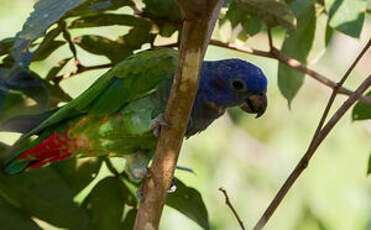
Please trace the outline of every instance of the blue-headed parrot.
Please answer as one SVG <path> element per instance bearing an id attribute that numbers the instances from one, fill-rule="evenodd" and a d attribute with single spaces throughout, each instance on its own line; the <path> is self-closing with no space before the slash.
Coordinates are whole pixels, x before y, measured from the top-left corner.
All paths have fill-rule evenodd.
<path id="1" fill-rule="evenodd" d="M 127 159 L 127 172 L 133 180 L 139 180 L 143 178 L 147 164 L 154 153 L 157 140 L 156 130 L 161 122 L 161 115 L 164 113 L 177 63 L 178 52 L 172 49 L 161 48 L 140 52 L 127 58 L 104 74 L 82 94 L 67 104 L 56 110 L 41 116 L 44 120 L 38 124 L 28 127 L 29 131 L 22 136 L 20 142 L 32 136 L 38 136 L 27 147 L 15 153 L 13 158 L 6 162 L 3 171 L 7 174 L 16 174 L 29 169 L 38 167 L 74 156 L 121 156 Z M 265 112 L 267 105 L 267 79 L 260 68 L 248 62 L 238 59 L 228 59 L 217 61 L 203 61 L 200 73 L 200 84 L 195 99 L 185 136 L 189 137 L 207 128 L 212 122 L 223 114 L 227 108 L 237 106 L 249 113 L 256 113 L 258 118 Z M 40 116 L 31 115 L 28 119 L 40 120 Z"/>

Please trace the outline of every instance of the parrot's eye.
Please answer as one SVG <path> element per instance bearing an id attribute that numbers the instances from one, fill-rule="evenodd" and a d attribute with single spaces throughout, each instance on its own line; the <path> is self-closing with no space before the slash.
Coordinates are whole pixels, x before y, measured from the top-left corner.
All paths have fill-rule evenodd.
<path id="1" fill-rule="evenodd" d="M 246 86 L 245 82 L 242 82 L 244 81 L 234 79 L 234 80 L 231 81 L 231 84 L 233 88 L 237 91 L 244 91 L 246 90 Z"/>

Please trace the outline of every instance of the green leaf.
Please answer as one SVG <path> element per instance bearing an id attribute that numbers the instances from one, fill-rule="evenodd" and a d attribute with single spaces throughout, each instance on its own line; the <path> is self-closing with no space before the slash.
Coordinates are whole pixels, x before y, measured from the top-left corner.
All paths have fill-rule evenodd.
<path id="1" fill-rule="evenodd" d="M 127 213 L 125 218 L 122 224 L 121 230 L 133 230 L 134 228 L 135 220 L 137 212 L 137 209 L 134 208 L 132 209 Z"/>
<path id="2" fill-rule="evenodd" d="M 270 27 L 277 26 L 275 25 L 280 25 L 285 28 L 290 29 L 296 29 L 296 19 L 294 15 L 284 0 L 239 0 L 243 3 L 251 10 L 249 11 L 254 11 L 258 13 Z"/>
<path id="3" fill-rule="evenodd" d="M 107 177 L 98 183 L 84 201 L 82 205 L 84 207 L 87 209 L 93 225 L 94 225 L 96 230 L 121 230 L 121 221 L 127 196 L 127 191 L 125 187 L 121 184 L 117 178 L 113 177 Z"/>
<path id="4" fill-rule="evenodd" d="M 13 38 L 6 38 L 0 41 L 0 56 L 4 55 L 5 54 L 9 53 L 10 49 L 13 45 L 15 40 L 15 38 L 11 37 Z"/>
<path id="5" fill-rule="evenodd" d="M 40 47 L 40 49 L 36 50 L 33 56 L 32 60 L 35 61 L 40 61 L 46 58 L 52 53 L 60 47 L 66 43 L 63 41 L 52 41 L 46 46 Z"/>
<path id="6" fill-rule="evenodd" d="M 87 157 L 83 158 L 73 158 L 60 162 L 55 163 L 51 166 L 60 176 L 63 180 L 69 187 L 74 194 L 75 195 L 81 191 L 85 187 L 93 180 L 95 179 L 98 173 L 102 163 L 102 159 L 94 157 Z"/>
<path id="7" fill-rule="evenodd" d="M 329 25 L 333 28 L 343 33 L 353 37 L 359 38 L 364 22 L 366 5 L 366 1 L 362 0 L 325 0 L 325 4 L 326 8 L 329 13 Z"/>
<path id="8" fill-rule="evenodd" d="M 18 90 L 23 92 L 27 95 L 32 98 L 43 107 L 46 108 L 48 104 L 49 95 L 47 90 L 45 86 L 41 80 L 34 76 L 35 75 L 34 73 L 30 73 L 27 71 L 22 70 L 17 72 L 16 72 L 14 76 L 9 80 L 7 82 L 7 86 L 11 89 L 13 89 Z"/>
<path id="9" fill-rule="evenodd" d="M 83 35 L 85 36 L 81 36 L 74 39 L 74 43 L 81 47 L 83 49 L 93 54 L 99 55 L 103 55 L 110 59 L 112 63 L 117 63 L 124 59 L 133 53 L 123 45 L 116 41 L 111 40 L 107 38 L 97 35 Z"/>
<path id="10" fill-rule="evenodd" d="M 58 62 L 57 66 L 52 67 L 49 71 L 45 78 L 46 81 L 48 81 L 55 77 L 64 67 L 68 62 L 68 61 L 72 59 L 71 57 L 63 59 L 62 60 Z"/>
<path id="11" fill-rule="evenodd" d="M 145 7 L 143 10 L 144 15 L 150 15 L 155 17 L 164 19 L 170 22 L 181 22 L 182 20 L 181 10 L 175 0 L 143 0 L 144 5 L 145 3 Z"/>
<path id="12" fill-rule="evenodd" d="M 43 230 L 33 221 L 32 221 L 30 217 L 26 215 L 25 214 L 24 212 L 18 209 L 9 203 L 3 198 L 0 195 L 0 211 L 1 215 L 0 216 L 1 230 Z"/>
<path id="13" fill-rule="evenodd" d="M 2 142 L 0 142 L 0 160 L 1 158 L 1 157 L 4 153 L 5 155 L 5 152 L 9 150 L 10 146 Z M 2 161 L 1 159 L 0 162 Z"/>
<path id="14" fill-rule="evenodd" d="M 313 43 L 316 23 L 315 7 L 313 1 L 306 1 L 296 0 L 292 5 L 292 9 L 298 19 L 298 23 L 297 30 L 293 32 L 286 37 L 282 46 L 281 51 L 288 56 L 296 59 L 300 61 L 305 63 L 308 55 L 311 49 Z M 303 83 L 304 78 L 304 74 L 282 63 L 279 63 L 278 72 L 278 85 L 280 90 L 283 95 L 288 101 L 289 107 L 292 100 L 295 96 Z"/>
<path id="15" fill-rule="evenodd" d="M 367 175 L 370 175 L 371 173 L 371 152 L 369 158 L 368 162 L 368 166 Z"/>
<path id="16" fill-rule="evenodd" d="M 0 65 L 2 68 L 11 68 L 14 64 L 15 62 L 13 58 L 9 53 L 6 57 L 2 59 L 2 63 Z M 0 70 L 0 78 L 3 78 L 4 80 L 3 76 L 6 76 L 7 77 L 11 71 L 12 70 L 8 69 L 10 70 L 5 73 L 3 70 Z"/>
<path id="17" fill-rule="evenodd" d="M 58 227 L 70 229 L 92 229 L 89 224 L 89 218 L 85 210 L 79 207 L 73 200 L 74 196 L 73 192 L 62 179 L 55 170 L 50 167 L 45 167 L 43 168 L 33 169 L 26 173 L 11 176 L 7 176 L 0 174 L 0 193 L 5 194 L 9 202 L 23 210 L 30 215 L 38 218 Z"/>
<path id="18" fill-rule="evenodd" d="M 99 15 L 83 17 L 77 19 L 72 22 L 69 28 L 85 28 L 89 27 L 108 26 L 116 25 L 133 26 L 141 26 L 141 24 L 148 24 L 148 23 L 145 19 L 137 17 L 130 15 L 107 14 L 106 14 L 99 14 Z"/>
<path id="19" fill-rule="evenodd" d="M 29 106 L 26 101 L 26 97 L 22 96 L 23 94 L 20 92 L 14 91 L 10 91 L 6 99 L 5 104 L 0 114 L 0 123 L 12 117 L 23 114 L 27 114 L 40 113 L 41 111 L 39 107 L 40 106 Z"/>
<path id="20" fill-rule="evenodd" d="M 371 119 L 371 105 L 362 102 L 358 102 L 354 107 L 353 111 L 352 112 L 352 120 L 355 121 L 360 120 L 364 120 Z M 369 91 L 366 95 L 366 96 L 371 97 L 371 91 Z"/>
<path id="21" fill-rule="evenodd" d="M 206 207 L 199 192 L 193 188 L 187 186 L 177 179 L 175 183 L 176 191 L 167 195 L 166 205 L 167 205 L 177 210 L 198 224 L 204 229 L 210 229 L 210 225 L 209 221 L 208 214 Z"/>
<path id="22" fill-rule="evenodd" d="M 4 80 L 0 79 L 0 110 L 1 112 L 6 102 L 9 92 L 7 85 L 6 87 L 6 82 Z"/>
<path id="23" fill-rule="evenodd" d="M 83 4 L 82 4 L 78 7 L 66 13 L 66 17 L 79 16 L 90 16 L 100 14 L 105 11 L 110 10 L 115 10 L 120 8 L 124 6 L 131 6 L 135 4 L 130 0 L 85 0 Z"/>
<path id="24" fill-rule="evenodd" d="M 246 4 L 239 2 L 233 1 L 228 8 L 228 10 L 225 16 L 221 21 L 220 19 L 220 24 L 224 24 L 227 19 L 231 22 L 232 28 L 236 28 L 239 25 L 243 26 L 241 31 L 240 31 L 238 36 L 241 40 L 245 40 L 250 36 L 252 36 L 258 33 L 262 28 L 262 21 L 257 11 L 252 10 L 252 8 Z"/>
<path id="25" fill-rule="evenodd" d="M 130 30 L 128 34 L 118 37 L 116 41 L 111 40 L 107 38 L 97 35 L 85 35 L 74 39 L 75 44 L 79 45 L 80 47 L 89 52 L 98 55 L 103 55 L 110 59 L 112 63 L 117 63 L 124 59 L 132 54 L 134 50 L 141 48 L 142 44 L 153 41 L 155 35 L 151 34 L 150 35 L 151 23 L 145 20 L 139 19 L 132 22 L 135 23 L 135 27 Z"/>
<path id="26" fill-rule="evenodd" d="M 138 25 L 130 30 L 129 33 L 126 34 L 117 38 L 118 42 L 123 45 L 132 52 L 133 51 L 141 48 L 142 44 L 146 43 L 150 43 L 154 41 L 155 35 L 150 33 L 151 27 L 152 26 L 149 22 L 145 21 L 137 21 Z"/>
<path id="27" fill-rule="evenodd" d="M 42 60 L 46 58 L 53 52 L 65 43 L 64 41 L 57 41 L 53 40 L 61 33 L 61 31 L 59 27 L 57 27 L 46 34 L 42 42 L 37 49 L 33 54 L 32 59 L 32 61 L 38 61 Z"/>
<path id="28" fill-rule="evenodd" d="M 158 27 L 160 36 L 170 37 L 176 30 L 180 30 L 182 25 L 182 17 L 180 9 L 178 5 L 175 0 L 144 0 L 145 7 L 143 10 L 143 16 L 150 18 Z"/>
<path id="29" fill-rule="evenodd" d="M 325 46 L 327 47 L 333 35 L 334 30 L 329 26 L 328 21 L 327 23 L 325 35 Z"/>
<path id="30" fill-rule="evenodd" d="M 26 68 L 31 61 L 32 55 L 30 54 L 28 49 L 31 43 L 32 42 L 43 35 L 49 26 L 50 26 L 62 18 L 66 12 L 70 10 L 79 6 L 84 0 L 66 0 L 62 1 L 56 0 L 39 0 L 34 6 L 34 10 L 27 19 L 24 25 L 22 31 L 17 34 L 15 43 L 12 49 L 12 55 L 16 61 L 16 65 Z"/>

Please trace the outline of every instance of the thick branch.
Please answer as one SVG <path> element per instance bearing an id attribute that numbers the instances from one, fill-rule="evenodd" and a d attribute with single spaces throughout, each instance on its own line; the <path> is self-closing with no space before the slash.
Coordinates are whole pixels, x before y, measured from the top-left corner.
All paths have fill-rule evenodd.
<path id="1" fill-rule="evenodd" d="M 174 172 L 179 153 L 191 111 L 195 95 L 198 89 L 199 83 L 199 73 L 204 54 L 222 4 L 222 0 L 210 0 L 206 1 L 196 0 L 179 0 L 178 2 L 181 7 L 185 19 L 183 26 L 180 54 L 174 80 L 165 114 L 165 119 L 172 125 L 169 127 L 163 127 L 158 141 L 155 155 L 151 166 L 147 173 L 147 177 L 143 185 L 143 199 L 140 205 L 137 215 L 134 230 L 153 230 L 158 229 L 160 219 L 167 194 Z"/>
<path id="2" fill-rule="evenodd" d="M 331 88 L 336 87 L 336 82 L 332 81 L 321 74 L 309 68 L 297 60 L 286 56 L 277 49 L 273 47 L 272 48 L 271 52 L 264 51 L 251 48 L 247 46 L 242 46 L 234 44 L 230 44 L 222 42 L 215 40 L 211 40 L 210 43 L 212 45 L 226 48 L 254 55 L 266 57 L 275 59 L 287 65 L 292 68 L 293 68 L 310 76 L 316 80 Z M 353 92 L 350 90 L 343 87 L 339 87 L 338 93 L 347 95 L 351 95 Z M 371 104 L 371 97 L 366 96 L 362 96 L 359 100 L 365 103 Z"/>

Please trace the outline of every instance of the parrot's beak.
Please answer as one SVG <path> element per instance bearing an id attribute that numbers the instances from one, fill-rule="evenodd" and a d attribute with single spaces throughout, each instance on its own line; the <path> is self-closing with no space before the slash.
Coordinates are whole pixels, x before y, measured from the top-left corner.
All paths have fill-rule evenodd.
<path id="1" fill-rule="evenodd" d="M 266 95 L 262 93 L 263 94 L 256 94 L 248 96 L 245 100 L 245 103 L 244 103 L 239 107 L 243 110 L 248 113 L 252 113 L 257 114 L 256 117 L 257 118 L 264 114 L 265 111 L 267 107 L 267 99 Z"/>

